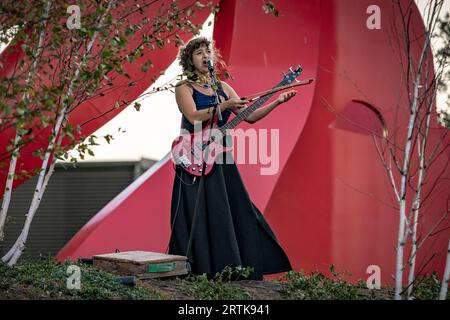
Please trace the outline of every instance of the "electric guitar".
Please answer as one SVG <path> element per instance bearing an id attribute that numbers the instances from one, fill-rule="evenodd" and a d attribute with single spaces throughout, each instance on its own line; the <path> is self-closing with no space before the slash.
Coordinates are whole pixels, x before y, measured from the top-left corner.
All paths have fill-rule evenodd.
<path id="1" fill-rule="evenodd" d="M 172 144 L 171 156 L 175 165 L 180 165 L 189 174 L 195 176 L 201 176 L 204 162 L 206 162 L 204 175 L 208 175 L 211 171 L 218 155 L 222 153 L 232 150 L 232 147 L 226 147 L 222 145 L 223 139 L 228 130 L 231 130 L 244 120 L 259 107 L 265 103 L 274 93 L 294 86 L 312 83 L 312 79 L 300 82 L 295 79 L 300 76 L 302 69 L 299 65 L 295 69 L 289 68 L 289 73 L 284 75 L 282 81 L 273 88 L 264 94 L 259 96 L 256 101 L 235 116 L 232 120 L 220 127 L 217 126 L 217 116 L 215 117 L 212 131 L 210 131 L 210 120 L 202 125 L 202 130 L 196 133 L 188 133 L 181 135 L 174 140 Z M 298 84 L 289 85 L 295 80 Z M 255 99 L 247 99 L 252 102 Z"/>

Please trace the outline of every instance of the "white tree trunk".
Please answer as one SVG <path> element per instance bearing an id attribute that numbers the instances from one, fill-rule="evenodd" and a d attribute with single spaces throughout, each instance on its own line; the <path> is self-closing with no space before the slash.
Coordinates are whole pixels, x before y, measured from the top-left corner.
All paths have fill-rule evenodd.
<path id="1" fill-rule="evenodd" d="M 24 227 L 19 237 L 11 250 L 1 259 L 11 267 L 15 265 L 23 252 L 31 223 L 37 210 L 49 179 L 53 170 L 55 159 L 52 163 L 52 167 L 47 174 L 46 172 L 49 158 L 54 148 L 56 138 L 59 134 L 58 144 L 62 140 L 60 133 L 63 123 L 66 118 L 66 112 L 68 108 L 68 105 L 64 105 L 55 125 L 52 137 L 46 151 L 33 198 L 25 221 Z M 97 36 L 99 32 L 97 30 L 93 35 L 89 43 L 81 61 L 78 65 L 70 84 L 65 98 L 71 97 L 73 93 L 73 87 L 75 82 L 78 78 L 81 68 L 85 65 L 88 55 L 91 50 Z M 96 28 L 100 30 L 102 27 L 104 19 L 115 1 L 111 1 L 108 5 L 107 9 L 101 18 Z M 64 102 L 66 99 L 62 99 Z"/>
<path id="2" fill-rule="evenodd" d="M 414 285 L 415 275 L 414 277 L 418 247 L 417 244 L 417 235 L 419 211 L 421 204 L 421 193 L 427 170 L 425 169 L 426 165 L 425 160 L 426 160 L 425 149 L 428 139 L 432 109 L 435 102 L 436 95 L 432 95 L 431 101 L 429 101 L 426 115 L 425 130 L 422 143 L 420 143 L 420 134 L 417 138 L 418 148 L 418 157 L 420 161 L 419 170 L 419 174 L 416 192 L 412 207 L 412 210 L 414 214 L 413 220 L 412 243 L 411 255 L 409 265 L 408 285 L 407 296 L 408 300 L 413 299 L 412 294 Z M 428 91 L 428 80 L 426 77 L 425 84 L 425 90 Z M 426 70 L 426 76 L 428 71 Z"/>
<path id="3" fill-rule="evenodd" d="M 3 197 L 2 205 L 0 211 L 0 241 L 4 240 L 4 228 L 9 207 L 14 179 L 16 169 L 17 159 L 19 155 L 19 147 L 17 150 L 17 154 L 13 151 L 11 156 L 9 168 L 4 192 Z M 43 27 L 40 33 L 37 47 L 33 56 L 34 60 L 30 68 L 27 78 L 26 83 L 30 83 L 33 79 L 35 75 L 35 70 L 41 54 L 43 48 L 43 44 L 45 33 L 45 29 L 51 6 L 52 2 L 48 1 L 43 15 L 42 26 Z M 19 130 L 16 130 L 14 141 L 13 150 L 19 145 L 21 138 Z M 27 91 L 23 95 L 22 100 L 27 100 L 29 95 Z"/>
<path id="4" fill-rule="evenodd" d="M 2 257 L 2 261 L 6 263 L 7 262 L 11 259 L 13 255 L 21 244 L 24 244 L 25 240 L 23 239 L 26 239 L 23 234 L 23 229 L 21 233 L 14 244 L 6 254 Z M 49 170 L 45 175 L 43 187 L 39 196 L 39 202 L 37 206 L 39 206 L 40 202 L 40 199 L 42 199 L 43 194 L 45 190 L 49 180 L 54 171 L 54 169 L 56 162 L 56 158 L 53 158 L 51 166 Z M 61 135 L 58 141 L 58 145 L 61 143 L 62 137 Z"/>
<path id="5" fill-rule="evenodd" d="M 413 283 L 415 279 L 414 275 L 415 271 L 416 260 L 417 252 L 417 236 L 418 220 L 420 204 L 420 200 L 421 188 L 423 181 L 424 174 L 423 173 L 423 165 L 425 156 L 422 154 L 419 176 L 418 189 L 413 204 L 413 210 L 414 216 L 413 221 L 412 240 L 411 259 L 410 257 L 409 267 L 408 284 L 407 297 L 409 300 L 412 299 Z M 425 145 L 425 143 L 422 144 Z"/>
<path id="6" fill-rule="evenodd" d="M 445 300 L 447 296 L 447 292 L 449 284 L 450 272 L 450 238 L 448 246 L 446 263 L 443 278 L 440 292 L 439 299 L 441 300 Z"/>
<path id="7" fill-rule="evenodd" d="M 403 263 L 404 248 L 406 240 L 405 231 L 405 227 L 407 223 L 406 212 L 406 200 L 407 178 L 408 172 L 409 170 L 410 154 L 412 135 L 416 116 L 416 108 L 418 85 L 419 81 L 416 81 L 414 91 L 414 100 L 408 126 L 407 140 L 405 150 L 405 156 L 401 176 L 401 190 L 400 194 L 401 198 L 400 201 L 399 224 L 397 244 L 395 285 L 395 300 L 401 300 L 401 294 L 403 287 L 403 272 L 404 268 Z M 418 77 L 420 81 L 420 73 Z"/>
<path id="8" fill-rule="evenodd" d="M 395 286 L 395 300 L 401 300 L 401 294 L 403 290 L 403 273 L 404 269 L 403 262 L 404 247 L 407 239 L 407 232 L 405 235 L 405 225 L 409 224 L 405 216 L 406 204 L 407 179 L 410 163 L 410 153 L 413 133 L 415 125 L 417 111 L 420 106 L 418 102 L 419 96 L 419 88 L 421 81 L 421 71 L 428 47 L 430 39 L 428 32 L 424 33 L 425 38 L 417 68 L 417 74 L 414 82 L 413 95 L 410 108 L 410 117 L 408 127 L 407 139 L 404 154 L 405 154 L 401 176 L 401 187 L 400 214 L 397 245 L 396 265 Z M 408 63 L 412 63 L 410 55 Z M 409 77 L 409 73 L 405 76 Z"/>

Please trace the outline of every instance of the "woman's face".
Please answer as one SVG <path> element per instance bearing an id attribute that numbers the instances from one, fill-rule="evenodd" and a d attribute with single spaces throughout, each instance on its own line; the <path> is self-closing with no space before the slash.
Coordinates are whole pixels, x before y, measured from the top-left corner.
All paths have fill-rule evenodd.
<path id="1" fill-rule="evenodd" d="M 213 59 L 213 55 L 211 50 L 205 45 L 203 45 L 196 49 L 193 53 L 193 54 L 192 58 L 195 69 L 200 73 L 204 74 L 208 73 L 208 67 L 207 62 L 209 59 Z"/>

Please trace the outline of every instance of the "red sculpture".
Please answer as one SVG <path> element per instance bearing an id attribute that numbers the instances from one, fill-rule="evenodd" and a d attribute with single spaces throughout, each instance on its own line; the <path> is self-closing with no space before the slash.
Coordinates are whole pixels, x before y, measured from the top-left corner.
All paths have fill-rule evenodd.
<path id="1" fill-rule="evenodd" d="M 353 275 L 350 280 L 365 279 L 368 265 L 381 266 L 383 284 L 391 282 L 395 267 L 395 251 L 398 223 L 398 215 L 389 182 L 372 141 L 371 133 L 384 134 L 387 127 L 401 137 L 406 135 L 406 112 L 399 112 L 396 119 L 393 109 L 407 104 L 405 95 L 398 102 L 403 74 L 398 55 L 389 42 L 388 33 L 398 14 L 389 2 L 379 2 L 382 16 L 381 29 L 367 29 L 367 9 L 374 1 L 324 0 L 292 1 L 284 0 L 272 1 L 280 12 L 279 18 L 262 12 L 260 1 L 242 0 L 223 0 L 214 27 L 214 38 L 235 79 L 233 86 L 241 96 L 266 89 L 279 80 L 281 71 L 298 64 L 304 69 L 300 79 L 313 78 L 317 81 L 300 89 L 297 97 L 254 125 L 242 124 L 243 128 L 279 130 L 279 170 L 274 175 L 260 175 L 261 164 L 240 164 L 239 169 L 252 199 L 264 214 L 286 251 L 295 269 L 327 271 L 332 263 L 340 271 L 350 271 Z M 145 250 L 165 252 L 170 230 L 170 203 L 174 171 L 168 154 L 120 194 L 90 220 L 58 254 L 59 259 L 73 259 L 116 251 Z M 447 179 L 436 186 L 426 207 L 427 219 L 422 222 L 425 229 L 431 228 L 447 205 L 444 191 L 449 190 L 450 184 Z M 436 234 L 419 257 L 419 265 L 433 252 L 438 253 L 425 270 L 442 271 L 449 232 Z M 101 112 L 103 106 L 111 104 L 112 96 L 91 104 L 87 104 L 71 117 L 71 123 L 76 124 Z M 177 48 L 169 46 L 163 52 L 148 52 L 155 66 L 155 74 L 164 69 L 176 58 Z M 86 134 L 91 133 L 118 113 L 121 109 L 82 128 Z M 128 101 L 150 87 L 151 81 L 142 81 L 127 94 Z M 443 156 L 428 174 L 432 182 L 446 164 Z M 19 160 L 24 168 L 39 167 L 37 159 L 24 155 Z M 433 117 L 429 140 L 437 140 L 441 129 Z M 423 31 L 423 23 L 416 7 L 413 17 L 413 27 Z M 417 43 L 412 45 L 413 57 L 418 58 L 421 48 Z M 2 133 L 0 141 L 4 146 L 13 133 Z M 129 66 L 131 74 L 137 77 L 139 65 Z M 5 73 L 20 56 L 15 56 L 6 65 Z M 194 18 L 199 22 L 206 20 L 206 12 Z M 330 112 L 326 106 L 332 106 L 337 113 Z M 37 146 L 33 144 L 26 148 L 31 151 Z M 430 191 L 430 184 L 425 186 L 424 192 Z M 432 61 L 431 51 L 427 58 Z M 399 123 L 405 126 L 397 129 Z"/>

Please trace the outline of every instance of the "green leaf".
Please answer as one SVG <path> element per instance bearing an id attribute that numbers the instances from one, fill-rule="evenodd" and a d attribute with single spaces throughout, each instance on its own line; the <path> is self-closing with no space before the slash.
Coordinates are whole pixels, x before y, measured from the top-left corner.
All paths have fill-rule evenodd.
<path id="1" fill-rule="evenodd" d="M 151 60 L 148 60 L 143 63 L 145 64 L 142 64 L 141 69 L 143 72 L 147 72 L 151 66 L 152 68 L 153 66 L 153 64 Z"/>

